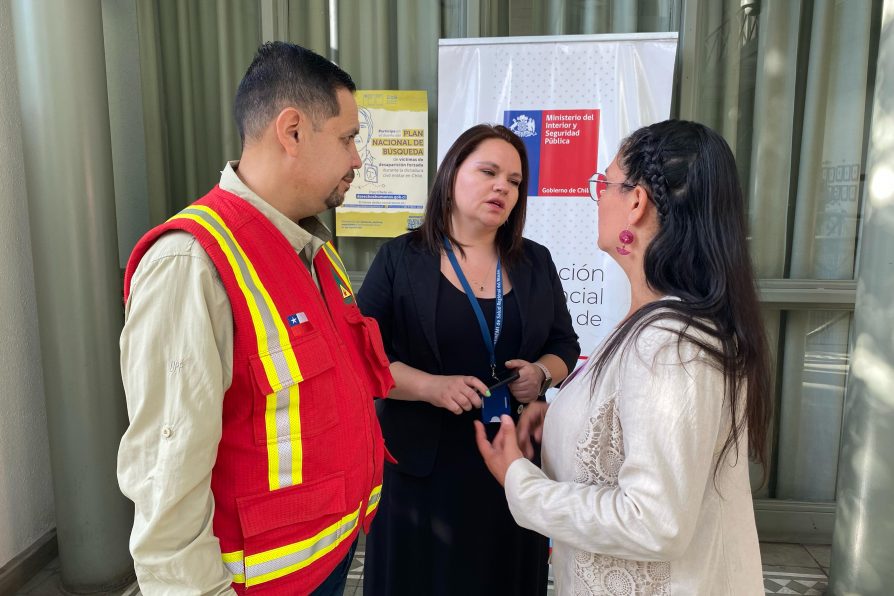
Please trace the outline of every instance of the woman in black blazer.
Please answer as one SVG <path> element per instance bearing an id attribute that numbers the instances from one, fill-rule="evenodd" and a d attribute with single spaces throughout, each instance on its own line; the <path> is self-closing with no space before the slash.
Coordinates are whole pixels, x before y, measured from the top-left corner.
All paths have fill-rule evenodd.
<path id="1" fill-rule="evenodd" d="M 387 447 L 399 463 L 386 465 L 382 499 L 366 545 L 364 593 L 368 595 L 544 595 L 547 583 L 547 539 L 517 526 L 511 518 L 501 488 L 485 468 L 475 446 L 473 421 L 504 409 L 516 420 L 525 403 L 541 398 L 546 388 L 561 381 L 574 366 L 580 350 L 555 267 L 546 248 L 521 236 L 524 227 L 528 165 L 522 140 L 503 126 L 478 125 L 463 133 L 446 154 L 435 180 L 421 229 L 387 242 L 376 256 L 357 296 L 360 309 L 378 321 L 397 387 L 376 405 Z M 498 390 L 487 391 L 499 376 L 515 371 L 520 376 L 509 384 L 506 404 Z M 489 433 L 495 433 L 499 425 L 489 424 Z"/>

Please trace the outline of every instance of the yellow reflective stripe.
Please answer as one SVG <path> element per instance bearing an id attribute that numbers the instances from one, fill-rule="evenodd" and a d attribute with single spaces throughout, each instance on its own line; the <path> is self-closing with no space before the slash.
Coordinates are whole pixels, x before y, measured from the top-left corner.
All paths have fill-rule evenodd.
<path id="1" fill-rule="evenodd" d="M 234 576 L 234 582 L 243 583 L 248 587 L 283 577 L 310 565 L 334 549 L 352 535 L 359 522 L 359 514 L 362 507 L 362 501 L 357 510 L 346 515 L 336 522 L 309 538 L 297 542 L 244 557 L 243 551 L 239 551 L 222 554 L 224 563 Z M 367 512 L 375 508 L 380 500 L 382 486 L 378 485 L 371 490 Z"/>
<path id="2" fill-rule="evenodd" d="M 245 264 L 251 280 L 262 296 L 263 300 L 271 315 L 271 323 L 275 329 L 269 331 L 259 318 L 252 318 L 256 328 L 264 329 L 265 341 L 268 333 L 275 334 L 278 340 L 278 346 L 283 351 L 289 371 L 296 382 L 301 382 L 303 378 L 292 348 L 288 332 L 280 317 L 275 305 L 266 288 L 260 280 L 253 265 L 227 226 L 217 213 L 208 207 L 199 205 L 192 205 L 187 209 L 197 209 L 207 214 L 212 218 L 225 230 L 238 252 L 239 256 Z M 272 362 L 269 348 L 264 350 L 267 345 L 266 340 L 263 346 L 259 343 L 259 352 L 268 378 L 274 391 L 283 386 L 286 380 L 282 379 Z M 235 257 L 230 250 L 226 242 L 221 242 L 221 238 L 214 229 L 213 233 L 233 266 L 235 261 L 230 257 Z M 239 284 L 244 293 L 248 293 L 244 283 Z M 241 271 L 236 268 L 239 273 L 241 279 Z"/>
<path id="3" fill-rule="evenodd" d="M 334 549 L 352 534 L 358 523 L 360 509 L 359 508 L 310 538 L 289 545 L 247 556 L 244 561 L 246 570 L 246 587 L 264 583 L 287 575 L 310 565 Z"/>
<path id="4" fill-rule="evenodd" d="M 246 582 L 244 570 L 243 551 L 234 551 L 236 552 L 222 553 L 222 559 L 225 566 L 233 576 L 233 582 L 243 584 Z"/>
<path id="5" fill-rule="evenodd" d="M 291 442 L 291 455 L 292 485 L 299 484 L 302 482 L 303 447 L 301 439 L 301 421 L 299 407 L 299 386 L 296 384 L 289 388 L 290 393 L 289 400 L 289 416 L 291 436 L 298 438 Z"/>
<path id="6" fill-rule="evenodd" d="M 255 300 L 246 285 L 245 279 L 233 253 L 229 248 L 227 242 L 219 232 L 205 221 L 201 216 L 186 212 L 181 212 L 170 219 L 186 219 L 191 220 L 203 226 L 217 241 L 228 261 L 234 273 L 236 280 L 246 299 L 256 333 L 259 353 L 265 353 L 267 344 L 267 330 L 262 320 Z M 268 378 L 275 376 L 275 371 L 268 370 L 265 362 L 265 368 Z M 201 206 L 193 206 L 189 209 L 197 209 Z M 231 235 L 233 243 L 239 245 Z M 222 227 L 226 229 L 226 225 L 221 222 Z M 215 219 L 219 219 L 215 213 Z"/>
<path id="7" fill-rule="evenodd" d="M 368 505 L 366 511 L 367 516 L 376 509 L 378 505 L 381 498 L 381 493 L 382 485 L 379 485 L 372 490 L 368 501 Z"/>
<path id="8" fill-rule="evenodd" d="M 331 242 L 326 242 L 323 246 L 323 250 L 339 277 L 351 293 L 354 293 L 345 267 L 340 257 Z"/>
<path id="9" fill-rule="evenodd" d="M 251 263 L 231 232 L 218 214 L 208 207 L 197 205 L 193 205 L 170 219 L 189 219 L 201 225 L 215 238 L 227 259 L 234 273 L 237 283 L 245 296 L 257 337 L 259 354 L 263 355 L 269 352 L 268 335 L 269 331 L 263 320 L 259 311 L 259 307 L 245 277 L 246 271 L 252 282 L 259 290 L 272 312 L 276 312 L 268 293 L 259 279 Z M 272 382 L 277 382 L 277 373 L 269 357 L 262 359 L 268 379 Z M 211 219 L 218 225 L 219 229 L 206 220 L 206 217 Z M 231 249 L 231 245 L 236 249 L 236 253 Z M 201 214 L 191 213 L 198 210 Z"/>
<path id="10" fill-rule="evenodd" d="M 302 483 L 302 458 L 299 384 L 303 379 L 287 331 L 268 292 L 260 280 L 254 267 L 226 224 L 214 210 L 202 205 L 192 205 L 170 219 L 187 219 L 198 223 L 214 237 L 228 261 L 246 301 L 257 337 L 258 353 L 273 393 L 266 397 L 265 424 L 268 458 L 268 478 L 270 490 Z"/>
<path id="11" fill-rule="evenodd" d="M 277 441 L 271 441 L 270 437 L 276 437 L 276 419 L 277 397 L 276 393 L 272 393 L 266 396 L 265 419 L 265 425 L 267 441 L 268 477 L 268 484 L 271 491 L 279 487 L 279 455 Z"/>

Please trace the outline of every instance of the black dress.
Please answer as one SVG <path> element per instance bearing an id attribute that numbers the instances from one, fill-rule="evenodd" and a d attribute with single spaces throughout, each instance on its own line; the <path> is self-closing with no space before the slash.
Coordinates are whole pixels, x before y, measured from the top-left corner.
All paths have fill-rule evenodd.
<path id="1" fill-rule="evenodd" d="M 426 595 L 499 596 L 542 595 L 546 594 L 548 543 L 545 537 L 517 526 L 509 511 L 503 490 L 484 465 L 475 442 L 473 421 L 480 419 L 480 409 L 455 415 L 443 408 L 439 443 L 431 473 L 423 477 L 402 473 L 396 466 L 386 465 L 381 504 L 366 543 L 364 594 L 368 596 L 422 596 Z M 426 372 L 448 375 L 475 375 L 487 384 L 491 376 L 488 355 L 476 318 L 466 295 L 441 275 L 438 282 L 436 331 L 443 370 Z M 521 319 L 514 291 L 504 295 L 504 321 L 495 352 L 499 371 L 506 360 L 517 357 L 521 338 Z M 495 299 L 478 299 L 491 332 L 494 325 Z M 491 439 L 499 425 L 487 425 Z M 512 415 L 517 419 L 517 402 L 512 401 Z"/>

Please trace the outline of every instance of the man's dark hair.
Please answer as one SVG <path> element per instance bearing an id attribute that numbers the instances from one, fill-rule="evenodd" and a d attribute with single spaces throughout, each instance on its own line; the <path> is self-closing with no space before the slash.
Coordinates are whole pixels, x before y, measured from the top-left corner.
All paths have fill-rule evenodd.
<path id="1" fill-rule="evenodd" d="M 242 144 L 248 139 L 257 138 L 270 121 L 284 108 L 291 106 L 301 109 L 308 114 L 315 128 L 319 127 L 322 122 L 339 114 L 337 91 L 342 88 L 354 93 L 356 87 L 351 77 L 334 63 L 310 50 L 294 44 L 276 41 L 266 43 L 260 47 L 239 85 L 234 101 L 234 116 Z"/>

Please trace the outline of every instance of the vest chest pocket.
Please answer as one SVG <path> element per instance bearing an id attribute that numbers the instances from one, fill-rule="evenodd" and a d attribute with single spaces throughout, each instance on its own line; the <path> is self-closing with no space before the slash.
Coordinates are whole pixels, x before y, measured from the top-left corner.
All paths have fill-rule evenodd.
<path id="1" fill-rule="evenodd" d="M 260 446 L 273 444 L 296 443 L 290 451 L 301 451 L 300 439 L 314 436 L 330 428 L 338 422 L 338 415 L 334 387 L 334 361 L 329 347 L 319 332 L 314 332 L 293 340 L 285 347 L 250 357 L 252 372 L 259 391 L 254 400 L 252 417 L 256 444 Z"/>
<path id="2" fill-rule="evenodd" d="M 359 309 L 351 309 L 346 314 L 346 319 L 354 333 L 355 343 L 364 356 L 364 370 L 368 388 L 373 397 L 386 397 L 394 385 L 393 379 L 389 368 L 390 362 L 384 348 L 378 325 L 375 319 L 363 316 Z"/>

